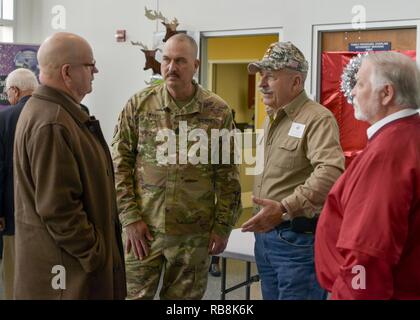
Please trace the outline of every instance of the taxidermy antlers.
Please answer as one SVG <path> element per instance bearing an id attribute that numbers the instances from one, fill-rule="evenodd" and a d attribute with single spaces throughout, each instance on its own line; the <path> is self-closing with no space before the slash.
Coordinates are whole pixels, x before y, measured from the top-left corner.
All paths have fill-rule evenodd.
<path id="1" fill-rule="evenodd" d="M 171 21 L 170 21 L 159 11 L 154 10 L 150 10 L 145 7 L 145 15 L 148 19 L 153 20 L 161 20 L 166 29 L 166 33 L 163 42 L 165 42 L 172 36 L 178 33 L 176 29 L 179 24 L 177 18 L 175 18 Z"/>
<path id="2" fill-rule="evenodd" d="M 152 69 L 154 75 L 155 74 L 161 74 L 160 68 L 161 64 L 155 59 L 156 52 L 161 49 L 148 49 L 148 47 L 141 42 L 135 42 L 131 41 L 131 44 L 134 45 L 140 46 L 142 48 L 141 50 L 145 55 L 146 60 L 145 65 L 146 66 L 142 69 L 145 70 Z"/>

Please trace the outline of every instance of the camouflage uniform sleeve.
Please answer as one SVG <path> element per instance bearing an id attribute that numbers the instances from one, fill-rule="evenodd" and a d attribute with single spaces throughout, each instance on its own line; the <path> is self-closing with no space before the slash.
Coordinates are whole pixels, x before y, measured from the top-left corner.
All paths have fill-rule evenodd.
<path id="1" fill-rule="evenodd" d="M 140 209 L 137 202 L 135 192 L 135 165 L 137 153 L 138 132 L 136 122 L 136 107 L 138 103 L 137 99 L 133 98 L 128 102 L 119 116 L 118 122 L 114 134 L 112 142 L 112 153 L 115 175 L 115 183 L 119 216 L 121 223 L 123 227 L 142 219 Z"/>
<path id="2" fill-rule="evenodd" d="M 216 201 L 215 223 L 213 227 L 213 232 L 223 237 L 228 237 L 232 229 L 236 223 L 242 211 L 241 200 L 241 190 L 239 178 L 239 169 L 238 165 L 234 164 L 234 149 L 235 147 L 232 135 L 230 146 L 230 164 L 222 164 L 222 157 L 220 157 L 220 163 L 215 165 L 215 185 Z M 222 129 L 224 128 L 230 131 L 230 130 L 234 129 L 233 118 L 230 109 L 228 109 Z M 222 142 L 220 142 L 219 150 L 222 150 Z"/>

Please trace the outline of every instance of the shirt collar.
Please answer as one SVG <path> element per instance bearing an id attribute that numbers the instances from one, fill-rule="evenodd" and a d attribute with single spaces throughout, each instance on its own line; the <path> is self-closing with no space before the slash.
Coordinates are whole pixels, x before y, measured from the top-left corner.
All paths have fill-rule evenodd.
<path id="1" fill-rule="evenodd" d="M 17 104 L 22 103 L 20 104 L 25 104 L 29 99 L 31 96 L 32 95 L 29 95 L 22 97 L 18 102 Z"/>
<path id="2" fill-rule="evenodd" d="M 290 102 L 273 114 L 272 118 L 275 120 L 281 112 L 285 111 L 284 112 L 292 121 L 299 110 L 307 101 L 309 99 L 304 89 L 303 91 Z"/>
<path id="3" fill-rule="evenodd" d="M 33 96 L 39 98 L 53 102 L 58 104 L 62 107 L 80 124 L 86 123 L 89 119 L 89 115 L 81 109 L 80 104 L 75 101 L 72 97 L 62 91 L 58 90 L 54 88 L 43 85 L 39 85 L 34 91 Z"/>
<path id="4" fill-rule="evenodd" d="M 176 115 L 183 115 L 202 112 L 201 107 L 203 99 L 201 91 L 198 84 L 193 80 L 192 80 L 195 90 L 195 95 L 191 98 L 190 102 L 185 105 L 181 108 L 177 106 L 174 100 L 169 93 L 165 83 L 163 87 L 163 105 L 168 108 Z"/>
<path id="5" fill-rule="evenodd" d="M 369 139 L 370 140 L 377 131 L 387 124 L 399 119 L 411 116 L 418 113 L 418 109 L 409 109 L 407 108 L 400 111 L 391 114 L 387 116 L 379 121 L 375 123 L 367 129 L 368 140 Z"/>

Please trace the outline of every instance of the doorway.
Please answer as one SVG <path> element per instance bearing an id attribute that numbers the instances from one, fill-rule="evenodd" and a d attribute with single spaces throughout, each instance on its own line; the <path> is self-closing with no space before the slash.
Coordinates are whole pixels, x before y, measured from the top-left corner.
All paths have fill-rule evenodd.
<path id="1" fill-rule="evenodd" d="M 390 28 L 379 28 L 368 30 L 351 30 L 329 31 L 320 32 L 320 59 L 321 65 L 319 82 L 320 92 L 319 97 L 320 103 L 332 111 L 337 121 L 340 131 L 340 140 L 346 159 L 346 167 L 365 148 L 367 141 L 366 130 L 370 126 L 368 122 L 359 121 L 354 118 L 354 109 L 347 101 L 340 89 L 341 81 L 341 76 L 350 59 L 357 55 L 362 47 L 372 48 L 376 51 L 383 51 L 387 50 L 398 51 L 414 59 L 416 55 L 417 28 L 413 26 L 408 27 Z"/>
<path id="2" fill-rule="evenodd" d="M 224 99 L 235 112 L 235 121 L 239 130 L 252 130 L 243 134 L 253 134 L 253 146 L 255 146 L 255 129 L 262 128 L 265 115 L 265 107 L 262 102 L 262 98 L 257 88 L 259 82 L 258 75 L 248 75 L 247 67 L 249 63 L 261 59 L 271 43 L 279 41 L 281 29 L 266 29 L 262 30 L 252 30 L 225 32 L 205 32 L 201 34 L 201 71 L 200 76 L 201 84 L 206 88 L 214 92 Z M 253 185 L 253 177 L 244 173 L 248 165 L 240 164 L 240 177 L 242 193 L 242 205 L 245 211 L 237 225 L 239 225 L 251 216 L 252 206 L 251 198 Z M 255 156 L 255 147 L 250 150 L 241 150 L 245 152 L 252 152 Z"/>

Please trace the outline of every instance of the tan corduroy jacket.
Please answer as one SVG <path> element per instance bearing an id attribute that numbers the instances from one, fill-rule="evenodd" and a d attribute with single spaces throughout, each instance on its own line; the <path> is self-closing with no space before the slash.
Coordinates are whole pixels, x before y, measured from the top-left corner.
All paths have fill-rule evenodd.
<path id="1" fill-rule="evenodd" d="M 65 94 L 45 86 L 40 86 L 27 103 L 19 119 L 17 127 L 14 152 L 15 186 L 16 253 L 15 276 L 15 299 L 123 299 L 126 295 L 126 289 L 121 230 L 117 214 L 112 163 L 107 144 L 104 139 L 98 121 L 84 113 L 78 104 Z"/>

